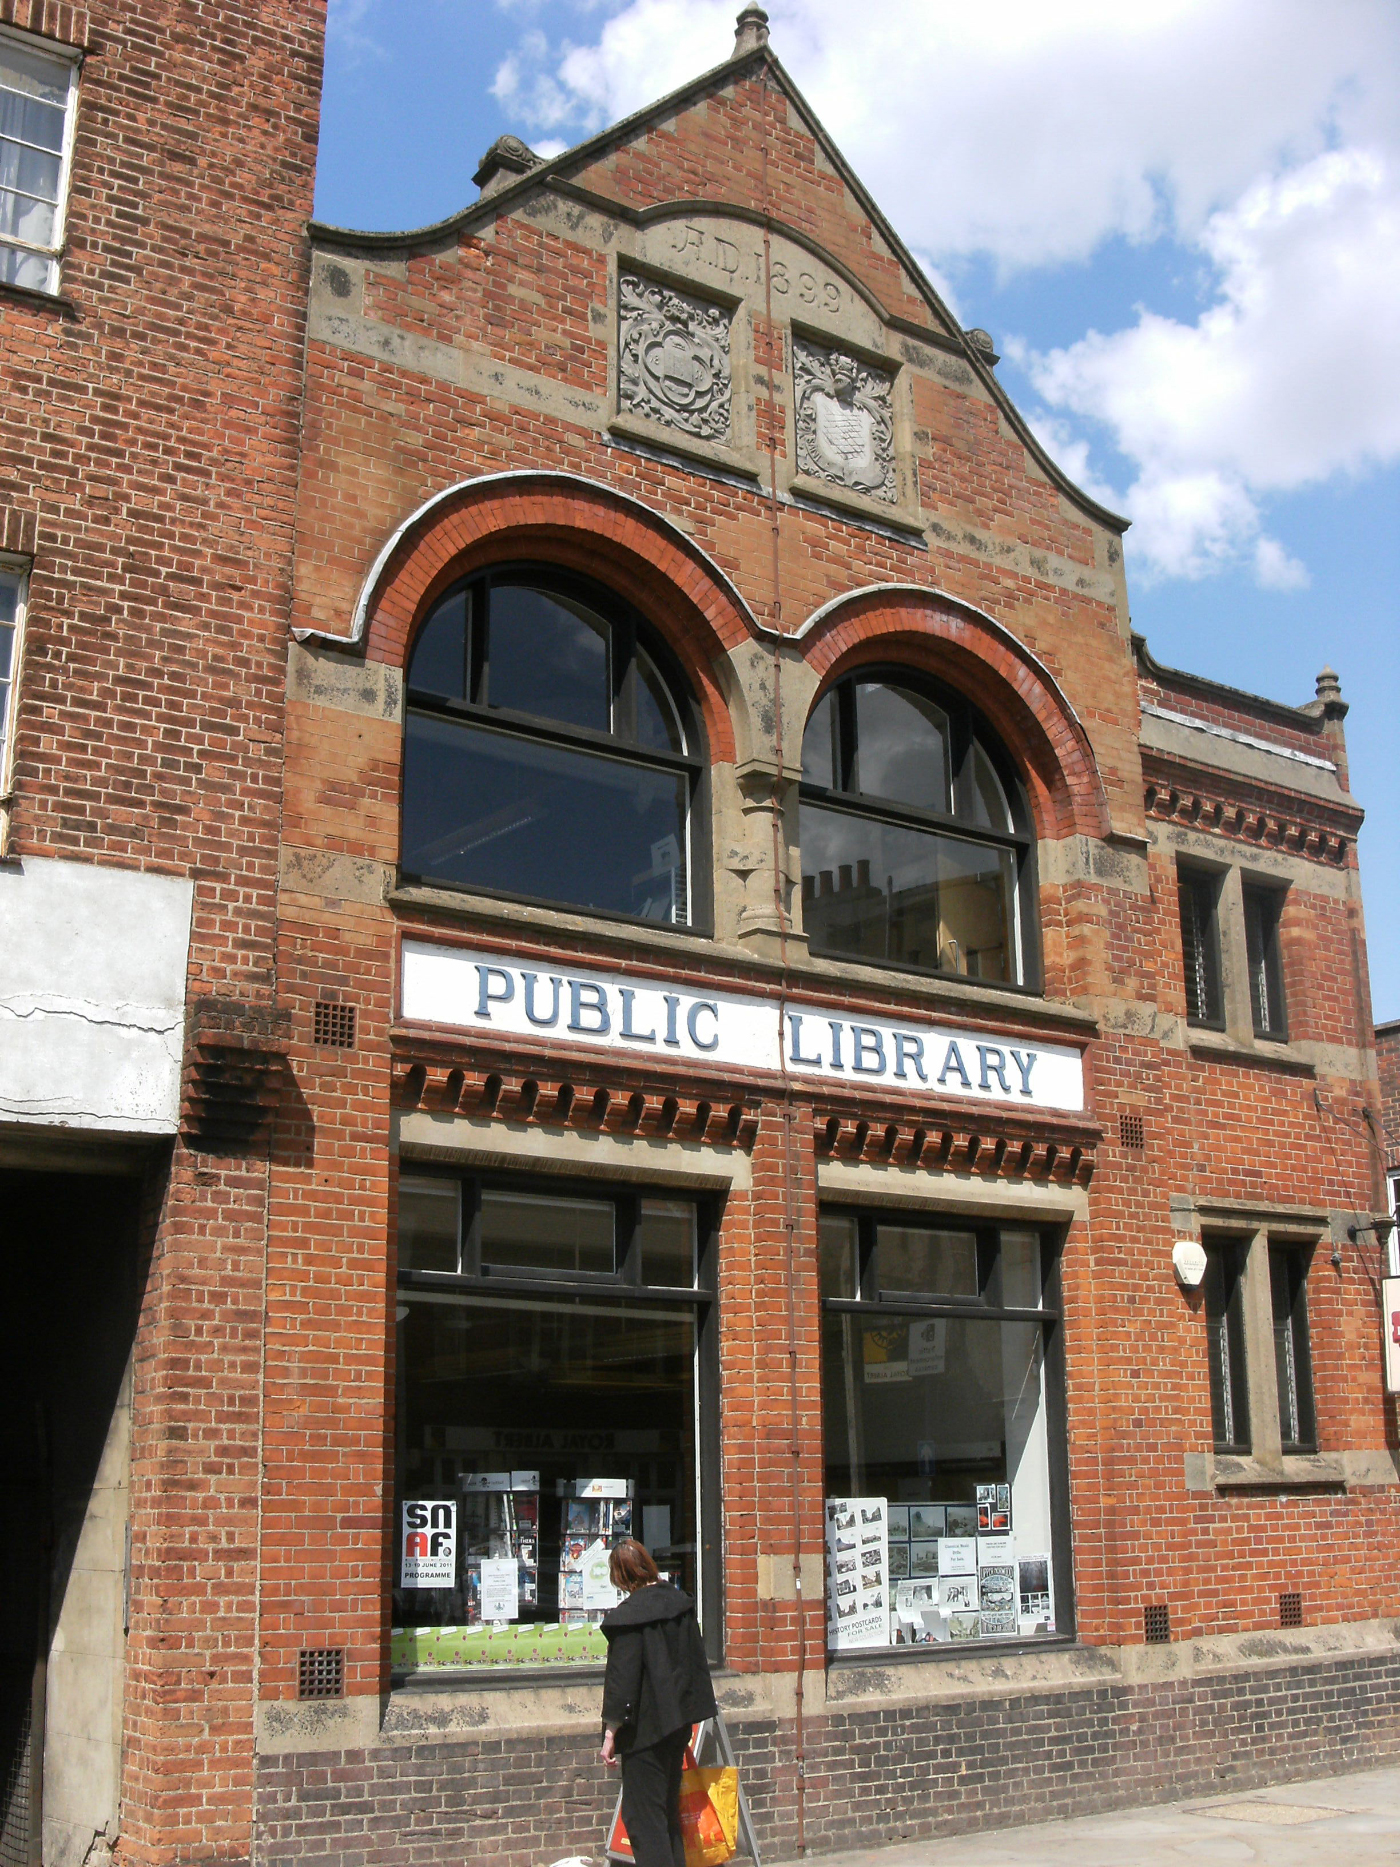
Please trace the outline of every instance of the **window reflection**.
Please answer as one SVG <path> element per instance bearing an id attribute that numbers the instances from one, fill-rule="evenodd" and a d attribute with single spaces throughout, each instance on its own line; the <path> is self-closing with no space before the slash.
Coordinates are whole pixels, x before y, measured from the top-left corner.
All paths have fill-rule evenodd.
<path id="1" fill-rule="evenodd" d="M 866 795 L 896 800 L 941 813 L 949 810 L 947 715 L 933 702 L 913 692 L 882 684 L 858 684 L 856 688 L 856 750 L 850 788 Z"/>
<path id="2" fill-rule="evenodd" d="M 492 590 L 486 649 L 487 704 L 606 733 L 611 726 L 606 623 L 584 605 L 534 588 L 504 586 Z"/>

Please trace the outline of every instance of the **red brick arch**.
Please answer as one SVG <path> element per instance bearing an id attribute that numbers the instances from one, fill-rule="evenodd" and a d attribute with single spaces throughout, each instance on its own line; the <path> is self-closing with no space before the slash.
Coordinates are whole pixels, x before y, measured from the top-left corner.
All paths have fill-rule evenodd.
<path id="1" fill-rule="evenodd" d="M 1058 840 L 1073 833 L 1102 838 L 1111 827 L 1107 800 L 1087 734 L 1051 674 L 1013 634 L 986 614 L 943 593 L 902 584 L 864 588 L 823 607 L 799 630 L 810 666 L 821 675 L 821 690 L 863 663 L 894 662 L 925 671 L 963 693 L 990 721 L 1023 776 L 1039 836 Z"/>
<path id="2" fill-rule="evenodd" d="M 704 721 L 711 759 L 726 762 L 734 758 L 733 732 L 727 703 L 715 676 L 714 663 L 725 651 L 753 635 L 756 625 L 741 597 L 719 568 L 670 523 L 631 498 L 595 482 L 566 474 L 523 472 L 464 482 L 410 516 L 373 572 L 361 599 L 368 659 L 403 667 L 415 630 L 438 593 L 458 577 L 504 560 L 526 558 L 554 564 L 594 578 L 634 605 L 669 643 L 689 678 Z"/>

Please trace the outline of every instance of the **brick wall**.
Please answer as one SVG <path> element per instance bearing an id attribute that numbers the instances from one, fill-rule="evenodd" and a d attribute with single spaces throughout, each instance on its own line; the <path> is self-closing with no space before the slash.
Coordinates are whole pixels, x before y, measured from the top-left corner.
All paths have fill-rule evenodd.
<path id="1" fill-rule="evenodd" d="M 805 1843 L 815 1853 L 1078 1815 L 1372 1766 L 1400 1757 L 1400 1661 L 1388 1655 L 1324 1664 L 1279 1665 L 1208 1680 L 1098 1686 L 829 1713 L 806 1728 Z M 544 1735 L 524 1741 L 496 1737 L 264 1759 L 259 1773 L 260 1859 L 272 1864 L 354 1858 L 366 1867 L 432 1867 L 469 1858 L 518 1867 L 573 1853 L 599 1855 L 617 1784 L 599 1765 L 593 1738 Z M 796 1852 L 793 1727 L 773 1721 L 735 1721 L 730 1729 L 761 1851 L 788 1859 Z"/>

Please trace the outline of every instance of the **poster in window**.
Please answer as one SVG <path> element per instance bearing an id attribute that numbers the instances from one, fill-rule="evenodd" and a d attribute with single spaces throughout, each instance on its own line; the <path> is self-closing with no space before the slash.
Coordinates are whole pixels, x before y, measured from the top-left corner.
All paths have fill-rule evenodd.
<path id="1" fill-rule="evenodd" d="M 977 1575 L 941 1576 L 938 1585 L 938 1605 L 946 1615 L 979 1611 L 979 1588 Z"/>
<path id="2" fill-rule="evenodd" d="M 890 1605 L 887 1499 L 881 1498 L 827 1498 L 825 1507 L 827 1551 L 828 1646 L 836 1651 L 885 1646 L 889 1643 Z"/>
<path id="3" fill-rule="evenodd" d="M 454 1588 L 456 1583 L 457 1509 L 455 1500 L 404 1500 L 402 1508 L 401 1586 L 405 1588 Z"/>
<path id="4" fill-rule="evenodd" d="M 938 1539 L 937 1548 L 938 1574 L 943 1575 L 975 1575 L 978 1567 L 977 1554 L 977 1540 L 973 1537 L 955 1537 L 949 1536 Z"/>
<path id="5" fill-rule="evenodd" d="M 886 1325 L 868 1325 L 862 1330 L 864 1380 L 867 1384 L 907 1381 L 910 1377 L 908 1354 L 910 1335 L 907 1325 L 901 1323 Z"/>
<path id="6" fill-rule="evenodd" d="M 977 1533 L 977 1513 L 975 1505 L 950 1505 L 946 1509 L 947 1528 L 945 1533 L 951 1537 L 974 1537 Z"/>
<path id="7" fill-rule="evenodd" d="M 983 1637 L 997 1637 L 1017 1633 L 1017 1579 L 1014 1564 L 1007 1563 L 981 1567 L 978 1571 L 980 1630 Z"/>
<path id="8" fill-rule="evenodd" d="M 1053 1598 L 1053 1571 L 1049 1553 L 1023 1555 L 1018 1562 L 1018 1609 L 1022 1632 L 1055 1632 Z"/>
<path id="9" fill-rule="evenodd" d="M 506 1558 L 483 1558 L 480 1563 L 479 1596 L 480 1619 L 489 1622 L 507 1622 L 517 1620 L 519 1611 L 519 1566 L 514 1557 Z"/>
<path id="10" fill-rule="evenodd" d="M 948 1319 L 941 1318 L 916 1321 L 909 1324 L 907 1357 L 908 1373 L 911 1378 L 935 1376 L 945 1374 Z"/>
<path id="11" fill-rule="evenodd" d="M 1386 1392 L 1393 1394 L 1400 1393 L 1400 1277 L 1382 1279 L 1382 1312 L 1384 1331 L 1383 1339 L 1386 1374 Z"/>

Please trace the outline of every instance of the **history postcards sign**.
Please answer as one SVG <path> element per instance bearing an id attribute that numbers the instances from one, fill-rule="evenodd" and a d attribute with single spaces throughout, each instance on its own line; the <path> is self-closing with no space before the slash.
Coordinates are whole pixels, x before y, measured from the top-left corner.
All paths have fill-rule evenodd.
<path id="1" fill-rule="evenodd" d="M 684 1062 L 713 1062 L 731 1069 L 754 1069 L 858 1086 L 862 1084 L 1040 1109 L 1079 1111 L 1084 1105 L 1082 1054 L 1073 1046 L 1005 1039 L 912 1016 L 894 1020 L 836 1015 L 832 1009 L 797 1000 L 715 991 L 638 974 L 577 968 L 407 939 L 402 947 L 401 1012 L 408 1021 L 509 1035 Z"/>

